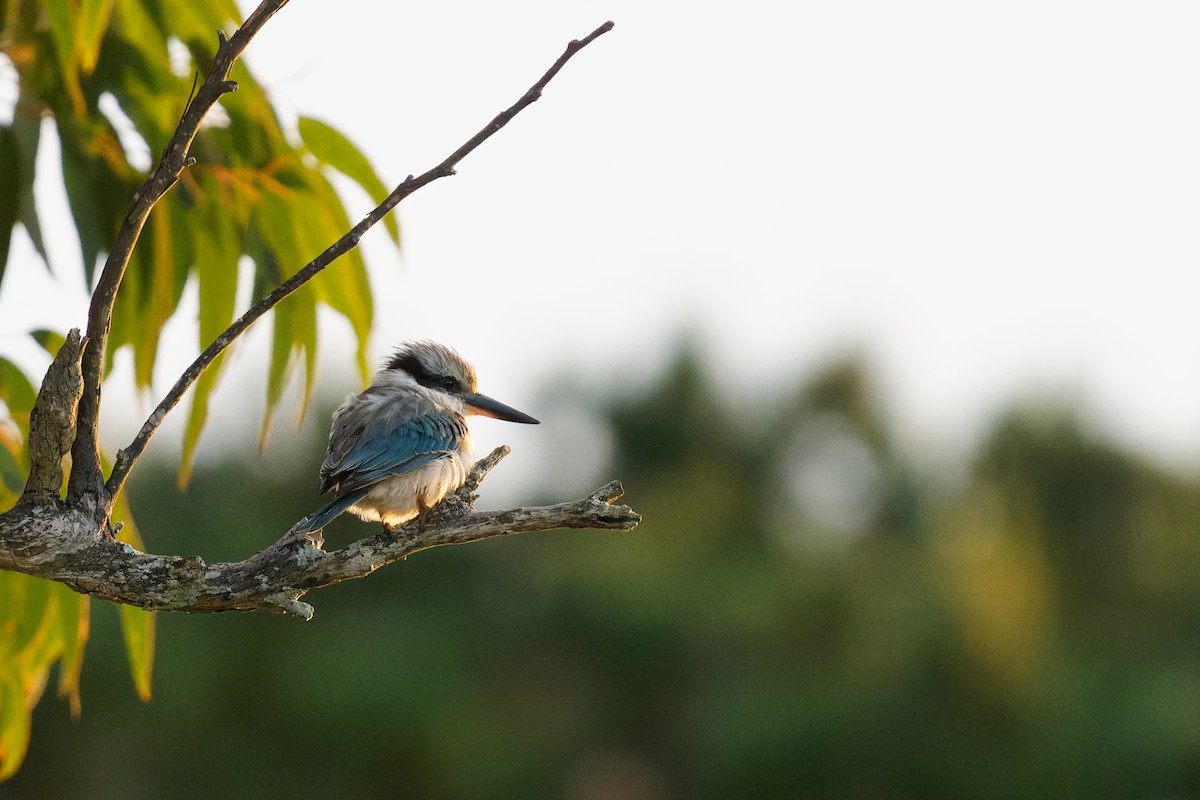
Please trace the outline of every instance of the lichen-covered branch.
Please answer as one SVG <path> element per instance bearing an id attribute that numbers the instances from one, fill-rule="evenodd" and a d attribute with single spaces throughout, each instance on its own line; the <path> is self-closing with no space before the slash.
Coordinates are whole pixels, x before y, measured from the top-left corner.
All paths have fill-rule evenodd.
<path id="1" fill-rule="evenodd" d="M 70 450 L 75 437 L 77 407 L 84 388 L 80 364 L 82 344 L 79 329 L 71 329 L 43 379 L 30 419 L 29 446 L 31 469 L 22 496 L 27 502 L 60 496 L 63 480 L 62 459 Z"/>
<path id="2" fill-rule="evenodd" d="M 187 107 L 157 166 L 134 196 L 130 210 L 120 226 L 92 296 L 85 337 L 73 329 L 45 376 L 31 418 L 30 450 L 32 469 L 23 494 L 16 506 L 0 515 L 0 568 L 61 582 L 89 595 L 151 610 L 205 612 L 264 609 L 310 617 L 313 608 L 299 599 L 309 591 L 335 582 L 363 577 L 379 567 L 426 548 L 524 532 L 562 528 L 633 529 L 641 518 L 628 507 L 613 504 L 623 490 L 614 482 L 575 502 L 481 513 L 472 507 L 479 482 L 508 451 L 503 447 L 478 463 L 462 488 L 410 524 L 356 542 L 340 550 L 324 551 L 322 537 L 290 531 L 269 547 L 239 562 L 207 564 L 200 558 L 146 554 L 114 540 L 108 525 L 112 504 L 149 439 L 194 381 L 230 343 L 256 320 L 340 256 L 357 246 L 361 236 L 405 198 L 430 182 L 454 174 L 455 165 L 532 103 L 574 54 L 613 27 L 609 21 L 582 39 L 573 41 L 544 75 L 517 101 L 434 168 L 417 177 L 410 176 L 355 227 L 243 315 L 191 365 L 148 419 L 130 446 L 120 452 L 107 483 L 102 475 L 97 437 L 102 371 L 114 304 L 132 252 L 151 210 L 193 161 L 188 153 L 204 116 L 222 96 L 238 88 L 228 78 L 231 67 L 260 28 L 288 0 L 264 0 L 229 39 L 221 35 L 212 66 Z M 61 495 L 63 459 L 69 449 L 73 459 L 65 500 Z"/>
<path id="3" fill-rule="evenodd" d="M 270 546 L 242 561 L 208 564 L 200 558 L 146 554 L 108 537 L 93 518 L 58 501 L 18 508 L 0 516 L 0 567 L 60 581 L 88 595 L 157 611 L 217 612 L 267 610 L 310 618 L 314 609 L 300 599 L 306 592 L 337 582 L 364 577 L 379 568 L 423 549 L 533 531 L 580 528 L 631 530 L 641 518 L 629 507 L 612 504 L 623 492 L 615 481 L 581 499 L 560 504 L 495 511 L 476 511 L 473 506 L 480 479 L 509 451 L 504 446 L 479 462 L 462 488 L 413 523 L 356 542 L 340 550 L 324 551 L 321 536 L 289 533 Z"/>

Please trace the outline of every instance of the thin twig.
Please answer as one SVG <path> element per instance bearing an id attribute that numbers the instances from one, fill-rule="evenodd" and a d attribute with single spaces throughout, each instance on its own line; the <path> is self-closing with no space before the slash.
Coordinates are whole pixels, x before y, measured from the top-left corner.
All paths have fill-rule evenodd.
<path id="1" fill-rule="evenodd" d="M 522 110 L 540 98 L 542 91 L 572 56 L 595 39 L 612 29 L 614 23 L 609 20 L 583 39 L 571 41 L 564 52 L 542 77 L 513 105 L 498 116 L 439 164 L 416 178 L 410 175 L 389 194 L 382 202 L 341 238 L 247 311 L 218 337 L 186 370 L 148 418 L 130 445 L 118 452 L 115 464 L 106 486 L 109 497 L 116 497 L 121 490 L 130 470 L 166 416 L 177 404 L 192 384 L 230 344 L 264 314 L 303 285 L 332 262 L 358 245 L 361 236 L 412 193 L 438 179 L 455 174 L 455 168 L 460 161 L 507 124 Z"/>
<path id="2" fill-rule="evenodd" d="M 203 119 L 221 97 L 238 87 L 228 76 L 234 63 L 265 22 L 286 4 L 287 0 L 264 0 L 229 39 L 218 33 L 220 43 L 206 78 L 189 102 L 155 169 L 134 195 L 132 206 L 119 227 L 90 301 L 85 347 L 82 356 L 83 393 L 79 403 L 76 435 L 72 451 L 72 469 L 68 486 L 68 497 L 73 500 L 91 499 L 86 504 L 105 518 L 111 507 L 112 493 L 105 490 L 99 457 L 98 424 L 100 408 L 100 390 L 108 335 L 115 301 L 134 248 L 150 212 L 194 160 L 187 155 Z"/>

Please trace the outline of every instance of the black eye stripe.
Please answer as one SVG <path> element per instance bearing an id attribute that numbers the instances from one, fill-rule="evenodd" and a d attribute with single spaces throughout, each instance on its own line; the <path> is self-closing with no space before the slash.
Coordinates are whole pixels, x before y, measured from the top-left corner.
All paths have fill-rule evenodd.
<path id="1" fill-rule="evenodd" d="M 452 392 L 464 392 L 464 385 L 460 378 L 452 375 L 430 373 L 427 365 L 410 351 L 405 350 L 397 352 L 387 363 L 386 367 L 390 369 L 398 369 L 407 372 L 418 384 L 430 388 L 437 388 Z"/>
<path id="2" fill-rule="evenodd" d="M 461 385 L 457 379 L 451 376 L 439 375 L 435 375 L 424 372 L 416 372 L 410 371 L 416 381 L 421 385 L 430 388 L 437 388 L 449 391 L 460 391 Z"/>

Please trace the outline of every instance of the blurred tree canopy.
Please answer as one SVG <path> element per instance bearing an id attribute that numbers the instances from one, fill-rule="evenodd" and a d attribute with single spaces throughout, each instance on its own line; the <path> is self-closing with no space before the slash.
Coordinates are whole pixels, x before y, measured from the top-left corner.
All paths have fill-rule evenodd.
<path id="1" fill-rule="evenodd" d="M 69 278 L 68 265 L 49 263 L 35 190 L 43 181 L 61 181 L 69 202 L 83 267 L 79 280 L 89 286 L 152 163 L 167 142 L 217 47 L 217 31 L 232 32 L 241 16 L 233 0 L 175 4 L 164 0 L 0 0 L 0 80 L 16 102 L 0 109 L 0 291 L 18 270 L 52 268 L 61 280 Z M 197 161 L 148 218 L 116 301 L 107 358 L 125 346 L 132 352 L 137 387 L 149 390 L 161 330 L 178 307 L 186 285 L 194 284 L 199 299 L 198 342 L 205 347 L 240 314 L 236 292 L 239 268 L 253 269 L 253 297 L 264 295 L 350 228 L 347 212 L 327 177 L 330 169 L 343 173 L 378 201 L 389 193 L 364 157 L 341 133 L 314 118 L 281 123 L 264 92 L 241 63 L 232 71 L 240 89 L 225 97 L 190 149 Z M 16 770 L 28 740 L 30 711 L 42 693 L 51 663 L 60 662 L 59 690 L 78 710 L 80 665 L 88 630 L 89 600 L 61 585 L 0 573 L 0 780 Z M 268 384 L 268 410 L 275 407 L 296 364 L 303 364 L 306 398 L 312 386 L 317 348 L 317 308 L 325 305 L 347 318 L 358 339 L 358 369 L 367 376 L 366 347 L 374 311 L 362 257 L 356 249 L 336 269 L 326 270 L 273 311 L 274 337 Z M 0 356 L 0 509 L 9 509 L 19 495 L 29 468 L 26 440 L 36 384 L 10 361 Z M 131 608 L 123 609 L 124 631 L 138 694 L 148 699 L 154 644 L 153 617 Z M 221 373 L 222 357 L 193 386 L 178 480 L 187 482 L 212 389 Z M 37 174 L 37 153 L 49 136 L 58 139 L 62 174 Z M 29 332 L 53 355 L 69 327 L 84 327 L 85 319 L 62 320 L 62 330 Z M 24 236 L 43 265 L 10 259 L 17 236 Z M 126 542 L 142 544 L 126 508 L 117 508 Z M 398 227 L 391 217 L 385 223 L 398 245 Z M 6 303 L 47 301 L 3 296 Z"/>
<path id="2" fill-rule="evenodd" d="M 776 404 L 732 410 L 693 353 L 686 353 L 655 384 L 621 397 L 585 392 L 574 398 L 611 437 L 614 466 L 646 520 L 633 536 L 532 537 L 429 552 L 405 567 L 331 590 L 320 618 L 306 627 L 269 617 L 162 617 L 157 702 L 143 706 L 128 689 L 118 630 L 124 630 L 138 693 L 146 693 L 154 630 L 146 614 L 95 604 L 61 587 L 0 572 L 0 769 L 10 774 L 29 747 L 24 769 L 2 788 L 16 797 L 158 798 L 248 794 L 451 798 L 1000 797 L 1196 796 L 1200 791 L 1200 483 L 1125 451 L 1088 430 L 1070 411 L 1018 408 L 999 421 L 953 488 L 932 484 L 900 446 L 861 363 L 838 363 Z M 31 172 L 39 143 L 53 131 L 62 144 L 62 178 L 76 223 L 86 282 L 214 46 L 213 32 L 238 16 L 232 1 L 175 5 L 157 0 L 0 0 L 0 50 L 17 77 L 18 101 L 0 127 L 0 280 L 37 265 L 8 263 L 10 231 L 19 229 L 45 261 Z M 236 314 L 232 275 L 245 262 L 261 292 L 349 226 L 324 169 L 339 169 L 377 197 L 382 185 L 343 136 L 313 119 L 286 128 L 242 66 L 239 91 L 222 103 L 226 117 L 204 128 L 193 151 L 199 161 L 150 219 L 114 320 L 113 345 L 132 348 L 139 385 L 148 386 L 159 334 L 190 280 L 198 287 L 202 343 Z M 186 495 L 175 493 L 178 464 L 134 475 L 132 509 L 163 549 L 202 549 L 209 560 L 245 555 L 244 531 L 283 529 L 312 501 L 310 461 L 281 458 L 270 472 L 242 460 L 199 468 Z M 277 309 L 269 391 L 276 401 L 293 364 L 303 363 L 311 387 L 319 303 L 344 313 L 360 336 L 360 368 L 372 314 L 363 266 L 355 256 Z M 28 462 L 23 448 L 35 384 L 10 362 L 0 359 L 0 508 L 13 502 Z M 53 669 L 71 709 L 85 686 L 90 712 L 75 722 L 55 703 L 35 707 Z M 195 389 L 185 462 L 191 461 L 215 369 Z M 79 671 L 89 625 L 99 630 L 91 670 Z M 304 452 L 320 453 L 323 431 L 310 424 Z M 34 333 L 52 351 L 62 331 Z M 28 740 L 31 713 L 41 734 Z"/>
<path id="3" fill-rule="evenodd" d="M 579 410 L 612 438 L 613 465 L 645 519 L 635 534 L 537 537 L 432 551 L 398 569 L 330 591 L 320 617 L 304 627 L 270 617 L 164 617 L 158 695 L 148 707 L 130 701 L 107 636 L 85 677 L 90 712 L 73 724 L 57 706 L 42 706 L 27 765 L 11 783 L 15 796 L 200 797 L 228 794 L 461 798 L 995 797 L 1191 797 L 1200 792 L 1200 542 L 1200 481 L 1172 473 L 1091 433 L 1070 411 L 1019 406 L 998 421 L 955 485 L 947 487 L 920 472 L 901 447 L 861 362 L 840 362 L 752 415 L 725 400 L 690 351 L 653 384 L 616 398 L 590 389 L 547 397 L 541 407 Z M 302 459 L 277 456 L 269 474 L 241 460 L 201 467 L 185 497 L 171 497 L 172 465 L 142 474 L 133 497 L 138 518 L 180 541 L 204 542 L 206 558 L 236 557 L 254 546 L 240 532 L 285 526 L 311 497 L 311 476 Z M 297 446 L 318 453 L 324 431 L 314 423 Z"/>

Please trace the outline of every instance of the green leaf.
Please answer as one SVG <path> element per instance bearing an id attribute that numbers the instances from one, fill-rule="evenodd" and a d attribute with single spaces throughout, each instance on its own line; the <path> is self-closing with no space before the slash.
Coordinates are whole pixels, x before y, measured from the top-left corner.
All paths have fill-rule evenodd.
<path id="1" fill-rule="evenodd" d="M 122 603 L 119 610 L 127 657 L 135 690 L 141 700 L 148 703 L 151 698 L 151 682 L 156 640 L 156 619 L 152 612 Z M 127 499 L 127 494 L 123 493 L 118 498 L 114 507 L 113 520 L 124 524 L 116 539 L 144 551 L 144 543 L 135 525 Z"/>
<path id="2" fill-rule="evenodd" d="M 104 35 L 106 31 L 115 0 L 79 0 L 74 16 L 75 22 L 74 48 L 79 65 L 84 73 L 89 74 L 95 69 Z"/>
<path id="3" fill-rule="evenodd" d="M 11 415 L 23 432 L 27 434 L 28 430 L 28 417 L 36 400 L 36 391 L 31 383 L 17 366 L 7 359 L 0 357 L 0 398 L 7 406 Z"/>
<path id="4" fill-rule="evenodd" d="M 129 118 L 150 147 L 152 153 L 159 153 L 179 121 L 181 96 L 186 97 L 191 90 L 192 76 L 182 78 L 173 71 L 167 45 L 168 34 L 150 14 L 142 0 L 120 0 L 114 15 L 119 21 L 105 41 L 103 56 L 96 68 L 93 83 L 112 93 L 121 109 Z M 215 26 L 210 32 L 208 42 L 210 47 Z"/>
<path id="5" fill-rule="evenodd" d="M 31 723 L 32 703 L 27 702 L 24 685 L 18 672 L 3 669 L 0 673 L 0 782 L 13 776 L 22 762 L 28 747 Z"/>
<path id="6" fill-rule="evenodd" d="M 155 618 L 151 612 L 123 603 L 120 607 L 120 617 L 133 684 L 138 697 L 144 702 L 149 702 L 152 696 L 151 689 L 152 668 L 156 642 L 156 634 Z"/>
<path id="7" fill-rule="evenodd" d="M 81 711 L 80 685 L 84 650 L 89 631 L 90 599 L 87 595 L 76 593 L 64 584 L 55 583 L 52 590 L 58 593 L 59 616 L 58 621 L 63 649 L 60 661 L 58 688 L 58 696 L 67 700 L 73 718 L 78 719 Z"/>
<path id="8" fill-rule="evenodd" d="M 188 268 L 193 260 L 191 234 L 178 201 L 167 197 L 151 214 L 145 225 L 128 267 L 114 309 L 110 346 L 113 351 L 127 344 L 133 345 L 136 386 L 143 389 L 150 388 L 162 329 L 175 311 L 181 297 Z"/>
<path id="9" fill-rule="evenodd" d="M 20 182 L 18 147 L 15 133 L 11 127 L 0 127 L 0 282 L 3 278 L 8 259 L 13 230 L 19 214 Z"/>
<path id="10" fill-rule="evenodd" d="M 36 155 L 40 136 L 40 120 L 23 112 L 19 104 L 10 126 L 0 127 L 0 208 L 0 281 L 4 276 L 14 224 L 20 222 L 25 228 L 36 249 L 45 261 L 46 253 L 36 213 L 33 191 Z"/>
<path id="11" fill-rule="evenodd" d="M 170 10 L 169 18 L 165 23 L 169 25 L 171 34 L 187 44 L 198 41 L 210 54 L 213 48 L 214 32 L 219 29 L 224 29 L 228 34 L 238 24 L 242 16 L 234 0 L 214 0 L 213 2 L 168 4 L 164 6 Z"/>
<path id="12" fill-rule="evenodd" d="M 75 115 L 84 116 L 86 110 L 76 68 L 77 61 L 71 4 L 68 0 L 45 0 L 42 4 L 50 23 L 50 29 L 54 46 L 54 54 L 60 69 L 60 76 Z"/>
<path id="13" fill-rule="evenodd" d="M 8 249 L 12 240 L 13 225 L 17 225 L 17 218 L 20 207 L 20 170 L 18 166 L 17 135 L 10 126 L 0 127 L 0 175 L 12 175 L 16 179 L 9 185 L 0 187 L 0 281 L 4 281 L 4 271 L 8 261 Z"/>
<path id="14" fill-rule="evenodd" d="M 358 343 L 356 358 L 361 377 L 365 380 L 369 377 L 370 368 L 367 362 L 367 351 L 373 319 L 373 302 L 365 264 L 360 250 L 355 248 L 315 276 L 311 283 L 320 300 L 345 316 L 354 330 Z M 306 249 L 315 253 L 323 250 L 342 236 L 351 226 L 331 184 L 321 175 L 306 176 L 306 183 L 314 198 L 303 206 L 306 220 L 296 233 L 304 239 Z"/>
<path id="15" fill-rule="evenodd" d="M 255 288 L 268 292 L 347 230 L 345 207 L 326 178 L 330 168 L 345 174 L 378 202 L 388 192 L 365 158 L 345 137 L 320 122 L 303 121 L 303 147 L 287 139 L 266 94 L 241 62 L 231 74 L 241 88 L 221 101 L 229 121 L 200 130 L 191 151 L 198 163 L 188 170 L 148 220 L 120 290 L 106 361 L 124 344 L 134 348 L 136 380 L 144 387 L 151 379 L 163 325 L 175 313 L 186 280 L 194 269 L 200 294 L 199 333 L 205 346 L 235 315 L 238 260 L 247 253 L 255 260 Z M 84 264 L 84 284 L 92 285 L 100 258 L 111 249 L 113 238 L 144 175 L 131 167 L 112 124 L 98 111 L 100 96 L 110 92 L 154 154 L 160 151 L 178 120 L 193 77 L 172 70 L 167 41 L 178 36 L 203 74 L 212 56 L 217 28 L 231 32 L 241 15 L 234 0 L 176 4 L 138 0 L 40 0 L 20 6 L 0 0 L 3 38 L 24 48 L 14 62 L 21 94 L 17 113 L 0 140 L 0 246 L 6 255 L 15 222 L 23 225 L 43 259 L 49 262 L 32 189 L 43 115 L 52 115 L 61 145 L 62 175 Z M 80 674 L 88 628 L 89 600 L 66 587 L 0 573 L 0 778 L 13 774 L 28 745 L 30 713 L 58 663 L 58 691 L 78 715 Z M 314 384 L 317 351 L 317 307 L 324 303 L 346 316 L 359 338 L 359 364 L 363 370 L 373 308 L 361 254 L 354 252 L 277 308 L 273 315 L 276 335 L 267 387 L 272 409 L 276 408 L 296 364 L 305 364 L 305 403 Z M 5 507 L 17 497 L 29 464 L 24 439 L 36 389 L 13 363 L 0 359 L 0 400 L 17 425 L 0 425 L 0 502 Z M 124 606 L 120 611 L 131 675 L 139 697 L 149 698 L 155 638 L 155 616 Z M 220 359 L 197 381 L 185 438 L 185 471 L 192 461 L 211 392 L 224 365 Z M 123 499 L 113 515 L 126 523 L 121 538 L 142 546 Z M 49 353 L 57 352 L 63 336 L 45 329 L 32 335 Z M 399 227 L 391 217 L 385 223 L 393 240 L 399 242 Z"/>
<path id="16" fill-rule="evenodd" d="M 205 212 L 205 229 L 209 235 L 195 237 L 199 301 L 199 342 L 203 349 L 229 326 L 235 315 L 238 263 L 242 250 L 231 212 L 220 200 L 219 185 L 205 181 L 200 184 L 205 202 L 200 208 Z M 184 434 L 182 458 L 177 482 L 181 489 L 187 485 L 194 462 L 197 443 L 207 417 L 208 400 L 224 364 L 223 353 L 198 378 L 192 390 L 192 401 Z"/>
<path id="17" fill-rule="evenodd" d="M 0 613 L 0 631 L 4 632 L 0 639 L 0 655 L 11 659 L 29 649 L 45 628 L 46 613 L 50 598 L 50 581 L 18 573 L 7 572 L 0 575 L 0 595 L 6 599 L 5 607 Z"/>
<path id="18" fill-rule="evenodd" d="M 13 775 L 27 749 L 32 709 L 38 701 L 45 686 L 50 668 L 66 649 L 60 618 L 63 607 L 61 590 L 70 590 L 46 580 L 12 572 L 0 573 L 0 780 Z"/>
<path id="19" fill-rule="evenodd" d="M 317 291 L 311 281 L 274 308 L 274 341 L 268 374 L 267 409 L 260 437 L 260 445 L 265 444 L 272 416 L 294 367 L 296 355 L 303 355 L 306 367 L 301 417 L 307 407 L 315 377 L 315 361 L 317 354 Z M 307 241 L 305 222 L 295 220 L 293 215 L 304 208 L 293 200 L 301 192 L 291 192 L 287 196 L 273 193 L 265 195 L 255 211 L 251 224 L 261 248 L 255 259 L 267 274 L 279 275 L 286 266 L 289 273 L 299 269 L 316 255 Z"/>
<path id="20" fill-rule="evenodd" d="M 15 113 L 12 128 L 15 135 L 18 154 L 17 166 L 18 220 L 23 226 L 45 264 L 49 267 L 49 261 L 42 234 L 33 191 L 36 174 L 36 161 L 40 140 L 41 122 L 39 118 L 20 113 Z M 0 274 L 4 265 L 0 262 Z"/>
<path id="21" fill-rule="evenodd" d="M 307 117 L 300 117 L 298 124 L 300 135 L 305 145 L 320 162 L 340 172 L 356 182 L 377 204 L 383 201 L 390 192 L 361 151 L 343 134 L 323 122 Z M 395 245 L 400 246 L 399 226 L 394 214 L 388 214 L 383 221 Z"/>
<path id="22" fill-rule="evenodd" d="M 44 0 L 43 7 L 50 24 L 50 29 L 56 50 L 59 55 L 62 72 L 69 71 L 69 64 L 60 60 L 69 57 L 74 50 L 74 40 L 71 19 L 72 12 L 69 0 Z"/>
<path id="23" fill-rule="evenodd" d="M 268 373 L 267 408 L 260 436 L 260 447 L 265 445 L 272 417 L 295 366 L 297 355 L 304 355 L 306 371 L 301 417 L 307 406 L 315 373 L 315 361 L 317 348 L 316 333 L 316 299 L 310 287 L 306 286 L 274 308 L 274 336 L 271 362 Z"/>
<path id="24" fill-rule="evenodd" d="M 9 426 L 0 424 L 0 509 L 9 509 L 16 502 L 28 476 L 28 460 L 23 438 Z M 5 421 L 0 417 L 0 423 Z"/>
<path id="25" fill-rule="evenodd" d="M 44 349 L 52 356 L 56 355 L 66 341 L 66 337 L 58 332 L 47 329 L 38 329 L 30 332 L 30 336 Z"/>
<path id="26" fill-rule="evenodd" d="M 93 280 L 99 254 L 109 247 L 109 237 L 102 234 L 103 227 L 96 206 L 96 200 L 101 194 L 91 173 L 90 160 L 76 139 L 73 131 L 65 127 L 60 120 L 59 133 L 61 144 L 64 185 L 80 244 L 86 283 L 90 286 Z"/>

